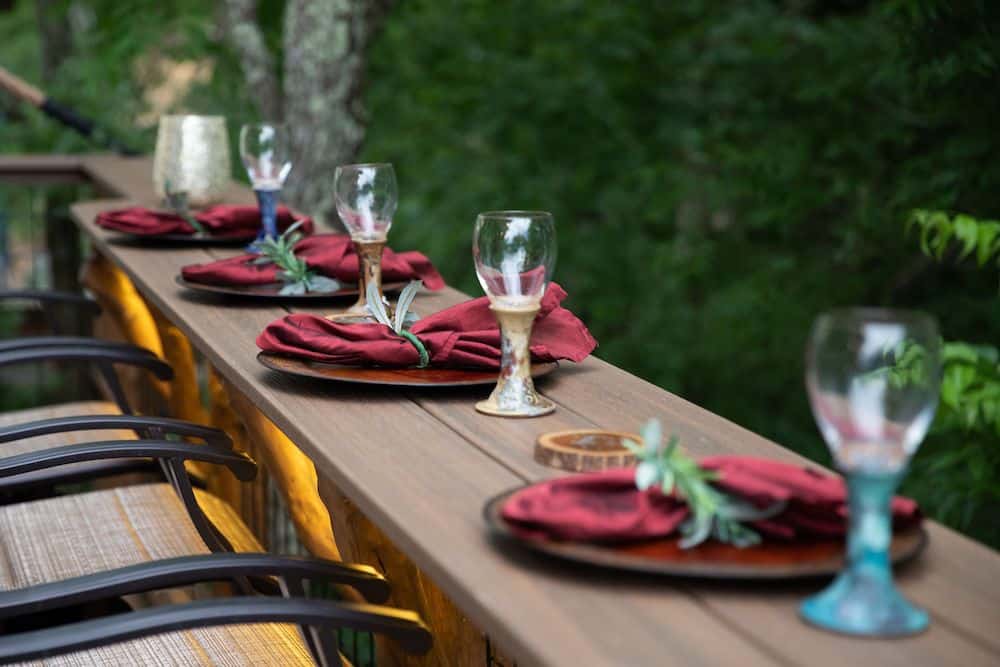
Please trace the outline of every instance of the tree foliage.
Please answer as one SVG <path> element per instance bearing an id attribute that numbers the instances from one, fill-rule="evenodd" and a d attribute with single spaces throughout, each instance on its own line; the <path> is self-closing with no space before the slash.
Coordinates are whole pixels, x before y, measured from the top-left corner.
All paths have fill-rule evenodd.
<path id="1" fill-rule="evenodd" d="M 916 307 L 936 313 L 948 338 L 983 345 L 1000 340 L 995 294 L 996 276 L 946 254 L 943 263 L 926 258 L 904 233 L 912 209 L 963 211 L 981 221 L 1000 219 L 1000 136 L 993 127 L 1000 114 L 998 47 L 1000 4 L 986 0 L 782 0 L 647 2 L 595 2 L 584 0 L 407 0 L 396 7 L 369 52 L 369 78 L 364 98 L 369 127 L 362 158 L 395 162 L 403 195 L 391 243 L 427 252 L 451 283 L 476 293 L 470 250 L 472 223 L 481 210 L 516 207 L 552 210 L 558 223 L 560 256 L 555 278 L 568 288 L 574 308 L 601 340 L 600 356 L 818 460 L 827 456 L 809 412 L 802 384 L 802 350 L 812 319 L 826 307 L 856 304 Z M 234 55 L 216 33 L 211 4 L 184 0 L 148 3 L 78 0 L 91 16 L 72 67 L 58 73 L 57 92 L 151 146 L 150 130 L 129 130 L 150 84 L 136 65 L 152 51 L 176 58 L 211 58 L 215 76 L 194 88 L 184 107 L 226 113 L 236 128 L 256 111 Z M 0 130 L 0 139 L 24 149 L 66 151 L 82 145 L 28 113 Z M 281 0 L 267 0 L 257 10 L 265 40 L 282 63 Z M 10 64 L 33 68 L 23 25 L 0 22 L 0 35 L 19 55 Z M 952 516 L 932 492 L 921 497 L 932 515 Z M 958 475 L 949 481 L 961 507 L 968 495 Z M 931 484 L 934 472 L 917 470 L 913 484 Z M 932 462 L 946 446 L 936 445 L 918 457 Z M 955 439 L 953 451 L 982 456 Z M 320 183 L 333 174 L 309 174 Z"/>
<path id="2" fill-rule="evenodd" d="M 907 490 L 932 507 L 937 517 L 991 544 L 1000 544 L 1000 525 L 995 519 L 1000 506 L 1000 349 L 994 345 L 949 342 L 944 345 L 940 405 L 922 457 L 917 460 L 912 478 L 907 484 Z M 911 225 L 920 231 L 920 247 L 924 253 L 940 261 L 950 254 L 959 262 L 973 257 L 980 268 L 995 259 L 1000 268 L 1000 244 L 997 240 L 1000 224 L 994 221 L 982 221 L 965 214 L 950 215 L 941 211 L 916 210 L 911 217 Z"/>

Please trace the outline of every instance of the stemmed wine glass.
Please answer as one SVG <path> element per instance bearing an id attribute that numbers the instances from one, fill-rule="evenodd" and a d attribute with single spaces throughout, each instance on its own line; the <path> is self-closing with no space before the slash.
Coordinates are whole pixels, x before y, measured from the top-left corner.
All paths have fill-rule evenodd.
<path id="1" fill-rule="evenodd" d="M 256 123 L 243 125 L 240 134 L 240 150 L 241 158 L 257 198 L 262 220 L 262 227 L 255 241 L 250 247 L 252 251 L 258 242 L 268 238 L 274 239 L 278 236 L 276 220 L 279 194 L 292 167 L 290 143 L 286 127 L 281 124 Z"/>
<path id="2" fill-rule="evenodd" d="M 369 284 L 373 284 L 382 300 L 382 282 L 381 259 L 398 201 L 398 190 L 395 172 L 392 163 L 370 163 L 337 166 L 334 179 L 335 199 L 338 214 L 351 236 L 359 261 L 359 297 L 357 302 L 346 311 L 330 316 L 331 319 L 345 321 L 374 322 L 367 306 L 367 292 Z"/>
<path id="3" fill-rule="evenodd" d="M 476 410 L 487 414 L 509 417 L 532 417 L 551 413 L 555 408 L 553 403 L 536 392 L 532 381 L 529 345 L 532 327 L 555 263 L 557 248 L 554 222 L 551 213 L 531 211 L 498 211 L 481 213 L 475 224 L 473 248 L 477 276 L 491 303 L 490 307 L 500 324 L 502 357 L 499 380 L 489 399 L 476 404 Z"/>
<path id="4" fill-rule="evenodd" d="M 846 475 L 849 499 L 849 527 L 847 539 L 847 567 L 826 589 L 802 603 L 801 612 L 806 620 L 821 627 L 842 633 L 875 636 L 906 635 L 922 631 L 928 624 L 928 614 L 903 598 L 893 584 L 889 553 L 892 538 L 890 502 L 911 458 L 926 434 L 936 410 L 941 372 L 939 332 L 933 317 L 917 312 L 869 309 L 845 309 L 821 315 L 814 324 L 807 352 L 806 384 L 814 416 L 840 470 Z"/>

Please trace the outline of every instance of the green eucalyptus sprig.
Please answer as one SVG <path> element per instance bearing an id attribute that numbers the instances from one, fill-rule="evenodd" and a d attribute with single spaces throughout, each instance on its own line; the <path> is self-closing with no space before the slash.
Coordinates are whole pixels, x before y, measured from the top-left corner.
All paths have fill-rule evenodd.
<path id="1" fill-rule="evenodd" d="M 411 342 L 418 351 L 420 358 L 418 368 L 425 368 L 429 363 L 429 355 L 423 343 L 406 328 L 418 320 L 417 315 L 409 310 L 415 297 L 423 285 L 422 280 L 415 280 L 407 284 L 400 293 L 395 309 L 394 317 L 390 318 L 386 305 L 375 284 L 370 281 L 366 287 L 367 309 L 378 322 L 388 327 L 395 333 Z"/>
<path id="2" fill-rule="evenodd" d="M 169 180 L 164 181 L 164 193 L 167 207 L 191 226 L 195 231 L 195 235 L 208 236 L 208 233 L 204 226 L 193 216 L 189 213 L 188 198 L 188 192 L 173 189 Z"/>
<path id="3" fill-rule="evenodd" d="M 711 537 L 741 548 L 758 544 L 761 540 L 760 535 L 741 522 L 765 519 L 775 515 L 784 509 L 784 503 L 777 503 L 767 508 L 759 509 L 746 501 L 726 494 L 711 484 L 717 477 L 715 472 L 703 469 L 694 459 L 686 455 L 679 447 L 679 438 L 674 434 L 666 445 L 662 445 L 662 430 L 659 420 L 651 419 L 641 429 L 643 445 L 627 439 L 623 444 L 640 460 L 636 470 L 636 487 L 644 491 L 658 484 L 665 495 L 677 494 L 688 504 L 691 516 L 681 527 L 681 548 L 686 549 L 696 546 Z"/>
<path id="4" fill-rule="evenodd" d="M 342 287 L 339 281 L 319 274 L 309 268 L 305 259 L 295 256 L 294 247 L 303 235 L 297 230 L 303 222 L 299 221 L 289 227 L 286 231 L 276 238 L 266 238 L 255 243 L 254 247 L 259 255 L 252 263 L 259 264 L 274 264 L 279 268 L 278 277 L 285 284 L 278 294 L 285 295 L 300 295 L 310 292 L 336 292 Z"/>

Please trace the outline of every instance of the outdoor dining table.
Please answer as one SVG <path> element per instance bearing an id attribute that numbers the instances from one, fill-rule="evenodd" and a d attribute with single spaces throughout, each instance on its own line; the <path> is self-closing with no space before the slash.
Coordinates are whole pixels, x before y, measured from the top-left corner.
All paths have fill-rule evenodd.
<path id="1" fill-rule="evenodd" d="M 560 473 L 533 461 L 533 444 L 540 434 L 555 430 L 592 427 L 632 431 L 650 417 L 659 417 L 693 455 L 740 454 L 803 462 L 799 455 L 594 356 L 577 365 L 566 365 L 539 383 L 540 391 L 559 406 L 554 415 L 528 420 L 499 419 L 477 413 L 473 407 L 488 389 L 415 390 L 318 382 L 274 373 L 257 362 L 255 338 L 265 325 L 290 311 L 325 313 L 330 304 L 285 308 L 273 302 L 225 301 L 185 290 L 174 281 L 183 266 L 239 254 L 239 248 L 181 246 L 161 247 L 125 242 L 94 224 L 98 212 L 153 200 L 150 159 L 100 155 L 62 158 L 61 168 L 82 173 L 115 198 L 75 204 L 71 214 L 96 248 L 127 273 L 143 296 L 172 321 L 229 382 L 238 387 L 312 459 L 320 476 L 328 478 L 519 665 L 692 665 L 696 664 L 923 665 L 1000 665 L 1000 554 L 934 522 L 926 522 L 930 542 L 922 556 L 897 572 L 901 592 L 931 612 L 931 628 L 919 636 L 897 640 L 847 638 L 812 628 L 798 618 L 797 605 L 823 582 L 714 583 L 584 569 L 503 548 L 490 537 L 481 512 L 485 501 L 508 489 Z M 414 308 L 429 314 L 469 297 L 453 289 L 418 295 Z M 252 192 L 234 184 L 231 199 L 252 203 Z M 7 157 L 0 169 L 12 171 L 17 161 Z M 804 389 L 788 386 L 790 400 Z M 745 392 L 754 391 L 752 378 L 746 378 Z"/>

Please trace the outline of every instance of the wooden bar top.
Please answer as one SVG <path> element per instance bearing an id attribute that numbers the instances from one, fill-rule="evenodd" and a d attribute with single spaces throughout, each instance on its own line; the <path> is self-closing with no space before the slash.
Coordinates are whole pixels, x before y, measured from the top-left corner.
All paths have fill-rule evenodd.
<path id="1" fill-rule="evenodd" d="M 95 245 L 130 276 L 140 291 L 189 336 L 193 344 L 314 460 L 318 470 L 332 481 L 520 665 L 614 666 L 722 664 L 895 665 L 1000 665 L 1000 554 L 933 522 L 928 522 L 929 545 L 923 556 L 897 574 L 903 593 L 932 612 L 931 629 L 916 637 L 892 640 L 849 639 L 806 626 L 797 615 L 798 602 L 824 585 L 822 581 L 778 584 L 704 583 L 585 570 L 501 550 L 489 538 L 480 512 L 487 499 L 515 486 L 561 473 L 533 462 L 533 443 L 541 432 L 594 427 L 630 432 L 654 415 L 696 455 L 740 453 L 793 461 L 803 459 L 790 451 L 594 357 L 578 365 L 567 364 L 538 385 L 559 407 L 553 415 L 529 420 L 503 420 L 478 414 L 473 407 L 490 389 L 402 390 L 325 383 L 275 374 L 257 363 L 255 337 L 266 324 L 289 311 L 273 304 L 226 300 L 188 292 L 174 282 L 182 266 L 220 258 L 238 251 L 177 246 L 168 248 L 125 242 L 93 225 L 97 212 L 151 199 L 151 159 L 98 155 L 79 159 L 85 175 L 119 198 L 74 205 L 73 216 Z M 469 297 L 451 289 L 419 295 L 413 307 L 428 314 Z M 234 186 L 233 198 L 252 202 L 251 192 Z M 330 307 L 302 309 L 324 313 Z"/>

